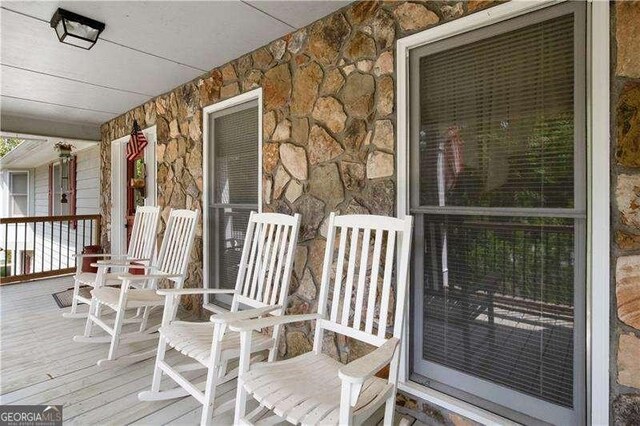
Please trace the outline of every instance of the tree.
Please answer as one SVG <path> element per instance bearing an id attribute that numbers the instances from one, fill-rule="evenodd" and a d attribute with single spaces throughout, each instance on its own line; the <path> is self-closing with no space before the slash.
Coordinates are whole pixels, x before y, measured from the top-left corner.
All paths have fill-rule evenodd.
<path id="1" fill-rule="evenodd" d="M 10 138 L 0 137 L 0 158 L 4 157 L 5 155 L 21 143 L 23 142 L 23 139 L 15 138 Z"/>

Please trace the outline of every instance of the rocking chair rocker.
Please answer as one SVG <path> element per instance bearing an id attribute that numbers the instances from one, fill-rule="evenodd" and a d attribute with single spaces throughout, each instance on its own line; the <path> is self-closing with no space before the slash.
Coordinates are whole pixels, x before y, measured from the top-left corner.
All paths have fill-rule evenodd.
<path id="1" fill-rule="evenodd" d="M 147 328 L 149 313 L 152 308 L 164 305 L 164 298 L 156 293 L 158 281 L 163 280 L 172 281 L 175 289 L 181 289 L 185 280 L 198 217 L 198 211 L 184 210 L 171 210 L 161 247 L 157 258 L 148 266 L 126 264 L 127 269 L 145 269 L 145 275 L 120 274 L 118 278 L 122 283 L 120 288 L 104 287 L 93 289 L 89 314 L 87 318 L 84 335 L 74 337 L 74 342 L 89 343 L 111 343 L 107 358 L 99 360 L 97 364 L 102 367 L 111 367 L 131 364 L 155 356 L 155 349 L 118 357 L 118 350 L 120 343 L 140 342 L 159 338 L 157 332 L 159 325 Z M 126 309 L 143 309 L 141 322 L 138 331 L 122 333 Z M 113 326 L 108 325 L 101 317 L 103 307 L 111 308 L 116 314 Z M 94 264 L 99 267 L 99 275 L 108 268 L 122 266 L 123 262 L 111 263 L 105 261 Z M 108 336 L 92 336 L 94 323 L 108 333 Z M 175 315 L 175 312 L 164 312 L 163 315 Z"/>
<path id="2" fill-rule="evenodd" d="M 381 406 L 385 405 L 384 425 L 393 425 L 401 337 L 403 328 L 412 226 L 412 216 L 401 219 L 362 215 L 338 216 L 331 214 L 329 224 L 317 314 L 279 316 L 234 322 L 228 328 L 240 333 L 241 350 L 234 425 L 251 424 L 260 419 L 260 423 L 271 424 L 283 420 L 296 424 L 348 425 L 361 423 L 368 418 Z M 315 331 L 313 351 L 282 361 L 250 364 L 250 355 L 253 351 L 251 335 L 258 329 L 315 319 Z M 372 352 L 346 365 L 322 353 L 324 331 L 343 335 L 376 346 Z M 248 394 L 256 399 L 261 405 L 247 415 L 246 406 Z M 334 269 L 335 236 L 338 229 L 340 233 L 337 263 Z M 379 378 L 375 374 L 390 363 L 388 379 Z M 394 317 L 392 336 L 386 335 L 389 315 Z M 395 298 L 392 297 L 392 278 L 396 262 Z M 270 409 L 275 415 L 268 418 L 260 418 Z M 386 240 L 385 256 L 381 262 L 382 246 Z M 350 237 L 348 257 L 346 253 L 348 233 Z M 331 306 L 330 312 L 326 313 L 329 302 Z M 344 281 L 345 259 L 347 268 Z"/>
<path id="3" fill-rule="evenodd" d="M 166 295 L 166 302 L 151 390 L 139 393 L 139 400 L 146 401 L 172 399 L 190 394 L 202 404 L 201 425 L 210 424 L 217 386 L 237 377 L 237 368 L 227 372 L 227 363 L 240 355 L 239 334 L 228 330 L 227 324 L 232 321 L 260 317 L 267 314 L 281 316 L 284 312 L 301 217 L 274 213 L 252 213 L 249 220 L 236 281 L 235 290 L 215 289 L 175 289 L 159 290 L 158 294 Z M 171 315 L 182 294 L 227 294 L 233 297 L 229 312 L 212 315 L 209 323 L 194 323 L 175 321 Z M 258 333 L 247 333 L 246 339 L 253 342 L 252 353 L 269 350 L 268 360 L 273 361 L 277 354 L 277 344 L 281 326 L 276 325 L 271 336 Z M 165 360 L 165 351 L 171 347 L 197 362 L 185 366 L 170 366 Z M 207 377 L 205 383 L 193 384 L 179 372 L 207 368 Z M 181 387 L 163 391 L 159 390 L 163 373 L 167 375 Z M 233 407 L 227 403 L 216 408 L 215 413 L 222 412 Z M 239 310 L 241 304 L 250 309 Z"/>

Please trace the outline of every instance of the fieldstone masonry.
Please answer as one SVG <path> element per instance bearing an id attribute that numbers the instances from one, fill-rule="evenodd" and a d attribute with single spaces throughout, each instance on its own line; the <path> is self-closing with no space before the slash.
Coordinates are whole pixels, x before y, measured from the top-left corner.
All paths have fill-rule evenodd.
<path id="1" fill-rule="evenodd" d="M 468 1 L 357 2 L 302 29 L 293 32 L 119 116 L 101 126 L 102 243 L 107 249 L 110 244 L 110 142 L 129 134 L 135 118 L 143 128 L 156 125 L 158 138 L 157 155 L 158 203 L 162 208 L 163 228 L 170 208 L 202 208 L 202 108 L 257 87 L 263 87 L 263 210 L 303 214 L 288 310 L 291 314 L 315 311 L 324 252 L 327 218 L 330 212 L 393 215 L 396 200 L 395 163 L 395 41 L 399 38 L 494 5 L 495 1 L 473 0 Z M 612 257 L 613 293 L 612 378 L 612 420 L 619 424 L 640 423 L 640 373 L 637 362 L 640 337 L 638 306 L 640 299 L 640 198 L 640 51 L 637 43 L 640 2 L 622 2 L 612 5 L 613 82 L 612 87 L 612 186 L 613 243 Z M 401 411 L 430 424 L 474 424 L 467 419 L 415 399 L 400 396 Z M 295 324 L 287 329 L 279 348 L 281 356 L 290 357 L 311 349 L 312 333 L 309 324 Z M 324 350 L 343 361 L 355 359 L 370 349 L 327 333 Z M 193 288 L 202 286 L 202 229 L 199 225 L 186 285 Z M 202 305 L 199 297 L 183 298 L 185 308 L 198 313 Z"/>
<path id="2" fill-rule="evenodd" d="M 640 424 L 640 187 L 640 44 L 638 40 L 640 33 L 640 1 L 617 2 L 611 7 L 612 15 L 612 118 L 612 194 L 616 194 L 612 202 L 612 266 L 612 282 L 616 286 L 612 293 L 613 307 L 611 352 L 612 390 L 612 423 L 619 425 Z"/>

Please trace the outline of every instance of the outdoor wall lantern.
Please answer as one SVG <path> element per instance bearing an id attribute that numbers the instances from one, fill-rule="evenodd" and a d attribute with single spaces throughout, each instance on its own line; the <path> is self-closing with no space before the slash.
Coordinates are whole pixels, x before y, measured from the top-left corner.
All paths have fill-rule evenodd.
<path id="1" fill-rule="evenodd" d="M 60 8 L 58 8 L 51 19 L 50 22 L 51 27 L 55 29 L 57 35 L 60 42 L 68 44 L 88 50 L 92 48 L 97 41 L 100 34 L 105 29 L 105 24 L 97 21 Z"/>

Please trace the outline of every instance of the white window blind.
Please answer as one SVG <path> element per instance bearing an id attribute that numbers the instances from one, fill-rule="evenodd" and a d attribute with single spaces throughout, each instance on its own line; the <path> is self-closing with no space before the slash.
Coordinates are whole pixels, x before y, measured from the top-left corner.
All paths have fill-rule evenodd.
<path id="1" fill-rule="evenodd" d="M 223 204 L 242 204 L 249 203 L 253 204 L 257 203 L 258 161 L 257 130 L 258 126 L 258 115 L 257 106 L 215 118 L 214 125 L 214 138 L 215 160 L 214 170 L 215 194 L 215 202 Z"/>
<path id="2" fill-rule="evenodd" d="M 255 101 L 251 103 L 228 109 L 211 117 L 210 124 L 210 140 L 212 144 L 208 161 L 211 172 L 209 218 L 209 242 L 212 255 L 209 260 L 211 288 L 234 288 L 250 212 L 258 209 L 258 182 L 260 170 L 259 160 L 258 119 L 259 112 Z M 217 303 L 226 303 L 225 298 L 217 297 Z"/>
<path id="3" fill-rule="evenodd" d="M 544 406 L 558 406 L 558 412 L 571 412 L 576 405 L 576 396 L 583 360 L 575 355 L 584 344 L 582 304 L 585 290 L 585 173 L 584 108 L 579 105 L 585 77 L 575 48 L 583 42 L 576 39 L 576 15 L 566 13 L 528 25 L 512 23 L 485 30 L 482 37 L 470 34 L 411 52 L 411 117 L 412 146 L 411 211 L 416 217 L 416 249 L 413 275 L 420 287 L 414 307 L 414 374 L 449 391 L 470 394 L 516 410 L 518 395 L 532 396 L 527 415 L 545 419 Z"/>

